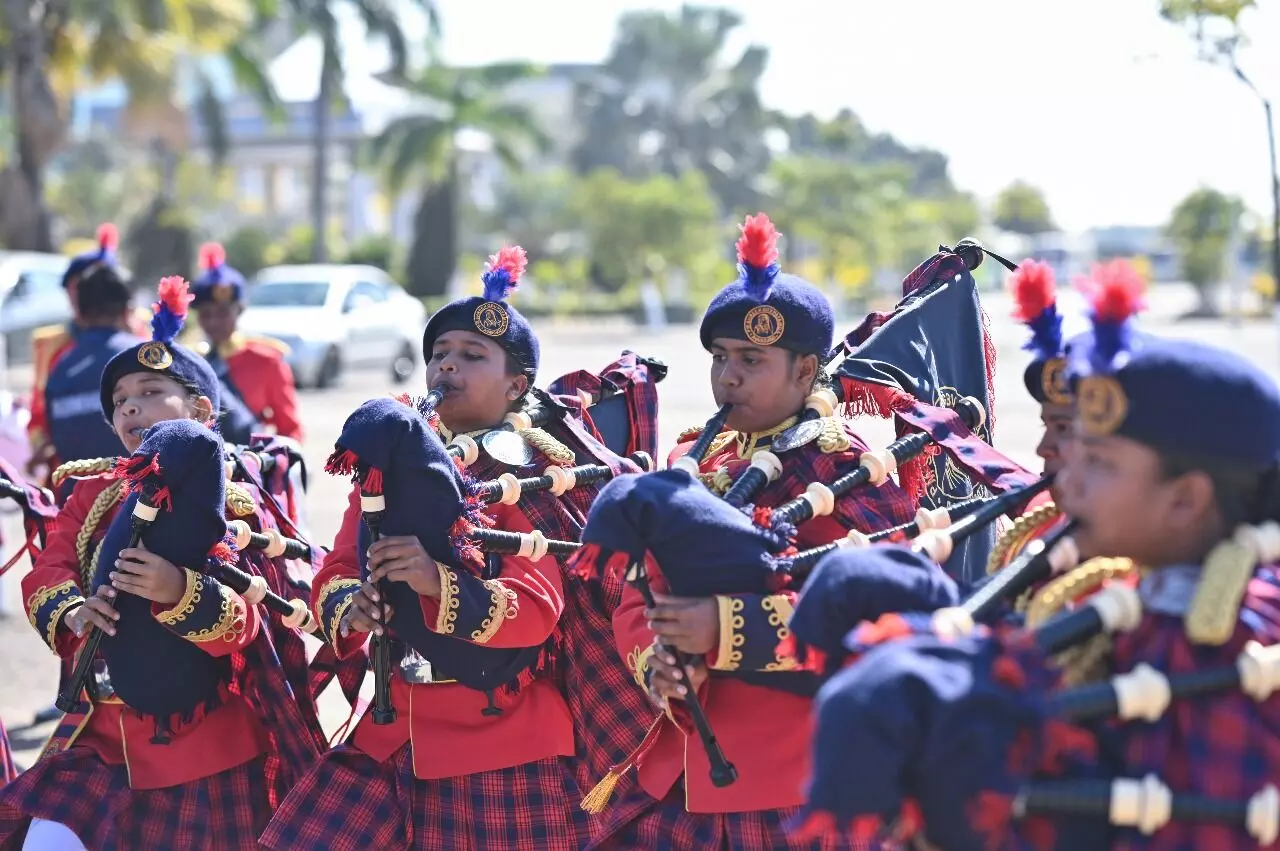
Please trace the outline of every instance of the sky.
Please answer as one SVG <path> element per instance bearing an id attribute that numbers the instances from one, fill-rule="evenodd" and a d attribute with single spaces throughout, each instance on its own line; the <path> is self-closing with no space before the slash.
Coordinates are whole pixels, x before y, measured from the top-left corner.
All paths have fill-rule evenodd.
<path id="1" fill-rule="evenodd" d="M 768 105 L 791 112 L 812 111 L 825 116 L 849 107 L 873 130 L 890 132 L 906 143 L 938 149 L 949 156 L 954 182 L 986 199 L 1016 178 L 1041 186 L 1060 225 L 1072 230 L 1108 224 L 1161 225 L 1179 199 L 1203 184 L 1241 196 L 1252 209 L 1270 216 L 1268 149 L 1262 108 L 1257 97 L 1226 70 L 1197 61 L 1190 38 L 1159 19 L 1154 0 L 728 0 L 719 4 L 739 11 L 745 21 L 731 47 L 733 57 L 748 43 L 766 44 L 772 53 L 761 91 Z M 613 0 L 441 0 L 445 60 L 464 65 L 521 57 L 538 62 L 599 62 L 607 55 L 619 13 L 642 8 L 677 9 L 680 2 Z M 1280 0 L 1260 0 L 1261 9 L 1244 20 L 1253 45 L 1242 55 L 1242 66 L 1280 111 Z"/>

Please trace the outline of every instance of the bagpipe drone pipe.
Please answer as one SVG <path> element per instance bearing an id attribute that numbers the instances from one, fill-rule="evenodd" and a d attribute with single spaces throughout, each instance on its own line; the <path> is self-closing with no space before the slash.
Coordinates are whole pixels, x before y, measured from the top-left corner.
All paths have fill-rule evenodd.
<path id="1" fill-rule="evenodd" d="M 365 402 L 347 419 L 326 469 L 334 475 L 351 475 L 359 486 L 363 520 L 357 548 L 362 576 L 368 578 L 367 551 L 380 536 L 414 535 L 437 564 L 447 565 L 458 574 L 458 585 L 450 590 L 457 605 L 442 612 L 445 617 L 457 619 L 461 610 L 489 611 L 492 592 L 481 581 L 495 579 L 502 569 L 499 554 L 507 553 L 534 559 L 571 552 L 579 548 L 576 542 L 547 540 L 538 530 L 527 534 L 489 529 L 480 511 L 484 502 L 417 406 L 403 400 L 387 398 Z M 370 653 L 375 674 L 374 722 L 387 724 L 396 717 L 390 701 L 390 676 L 395 654 L 403 655 L 405 648 L 393 646 L 392 637 L 429 662 L 431 680 L 453 680 L 490 696 L 489 714 L 502 711 L 492 701 L 496 690 L 517 687 L 539 662 L 545 647 L 500 649 L 454 638 L 448 632 L 471 633 L 484 630 L 482 624 L 459 623 L 443 634 L 426 625 L 420 597 L 407 583 L 382 581 L 380 598 L 394 608 L 388 625 L 390 635 L 372 635 Z M 501 493 L 500 485 L 490 496 Z"/>
<path id="2" fill-rule="evenodd" d="M 119 614 L 114 637 L 92 628 L 58 699 L 60 710 L 75 711 L 92 675 L 94 660 L 99 651 L 106 664 L 111 688 L 128 706 L 160 720 L 187 715 L 219 698 L 219 691 L 232 675 L 230 657 L 215 658 L 179 632 L 185 622 L 191 630 L 208 620 L 211 633 L 244 627 L 243 616 L 224 596 L 219 584 L 244 595 L 247 605 L 259 602 L 284 616 L 287 626 L 315 629 L 305 602 L 299 599 L 288 601 L 270 591 L 263 577 L 249 575 L 234 565 L 237 557 L 225 517 L 225 459 L 220 436 L 190 420 L 172 420 L 152 425 L 138 451 L 118 462 L 113 475 L 125 481 L 129 496 L 109 527 L 95 558 L 93 588 L 111 584 L 109 573 L 115 570 L 119 551 L 141 544 L 187 572 L 185 596 L 173 607 L 165 607 L 121 591 L 112 602 Z M 163 728 L 158 726 L 157 741 L 164 740 Z"/>
<path id="3" fill-rule="evenodd" d="M 828 360 L 833 389 L 846 414 L 895 417 L 899 435 L 915 429 L 929 434 L 941 451 L 930 449 L 918 461 L 899 467 L 900 483 L 927 508 L 947 507 L 985 493 L 1001 493 L 1029 484 L 1036 477 L 993 449 L 995 349 L 985 328 L 985 319 L 972 273 L 988 253 L 974 241 L 964 239 L 954 250 L 944 247 L 909 274 L 903 284 L 903 298 L 890 314 L 873 314 L 836 346 Z M 963 585 L 983 576 L 986 560 L 995 541 L 994 527 L 968 538 L 952 553 L 944 568 Z M 971 433 L 957 416 L 938 416 L 938 408 L 951 408 L 963 397 L 975 399 L 987 416 Z M 991 254 L 1006 267 L 1014 268 L 1008 261 Z"/>

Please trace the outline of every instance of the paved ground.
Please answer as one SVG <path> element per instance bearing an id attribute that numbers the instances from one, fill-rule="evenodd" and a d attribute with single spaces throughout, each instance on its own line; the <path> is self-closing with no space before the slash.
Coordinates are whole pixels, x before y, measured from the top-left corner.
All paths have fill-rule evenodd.
<path id="1" fill-rule="evenodd" d="M 667 447 L 682 428 L 702 423 L 712 411 L 705 372 L 710 360 L 698 345 L 696 330 L 686 325 L 649 333 L 622 322 L 585 325 L 546 323 L 537 324 L 544 351 L 543 376 L 548 379 L 578 368 L 600 368 L 626 347 L 660 358 L 672 366 L 671 375 L 661 387 L 662 444 Z M 28 764 L 50 731 L 49 726 L 29 727 L 34 711 L 50 703 L 57 683 L 55 662 L 26 623 L 17 599 L 17 580 L 23 568 L 18 566 L 3 579 L 0 624 L 0 714 L 9 729 L 20 763 Z M 382 374 L 349 374 L 341 388 L 304 394 L 302 402 L 307 433 L 306 452 L 313 469 L 309 506 L 311 527 L 321 542 L 330 544 L 346 501 L 346 485 L 319 471 L 348 413 L 361 402 L 391 390 Z M 991 296 L 985 299 L 1000 357 L 997 390 L 997 446 L 1016 460 L 1029 465 L 1035 462 L 1032 451 L 1038 436 L 1038 412 L 1021 385 L 1023 328 L 1009 320 L 1010 307 L 1004 296 Z M 1156 291 L 1144 325 L 1153 332 L 1203 340 L 1240 351 L 1280 378 L 1280 337 L 1273 323 L 1261 320 L 1233 326 L 1225 322 L 1174 322 L 1192 303 L 1191 293 L 1179 286 Z M 885 423 L 868 423 L 865 433 L 871 444 L 882 442 L 890 432 Z M 330 729 L 345 716 L 340 699 L 326 700 Z M 23 387 L 29 374 L 15 371 L 7 378 L 15 389 Z M 15 519 L 4 517 L 5 539 L 15 540 Z M 415 389 L 422 386 L 421 375 L 415 379 Z"/>

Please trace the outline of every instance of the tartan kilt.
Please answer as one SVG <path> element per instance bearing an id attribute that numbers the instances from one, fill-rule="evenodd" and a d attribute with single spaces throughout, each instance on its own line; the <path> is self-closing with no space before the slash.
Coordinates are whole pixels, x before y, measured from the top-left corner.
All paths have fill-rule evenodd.
<path id="1" fill-rule="evenodd" d="M 0 723 L 0 787 L 17 777 L 17 771 L 12 758 L 11 750 L 2 720 Z"/>
<path id="2" fill-rule="evenodd" d="M 620 815 L 606 835 L 586 846 L 589 851 L 648 851 L 659 848 L 669 851 L 721 851 L 725 849 L 769 849 L 773 851 L 898 851 L 898 846 L 889 842 L 857 843 L 831 837 L 811 842 L 800 842 L 790 839 L 784 826 L 799 813 L 800 808 L 732 813 L 690 813 L 685 810 L 683 782 L 677 782 L 663 800 L 654 800 L 637 787 L 625 800 L 616 801 L 601 816 L 607 818 L 615 807 Z M 637 805 L 644 808 L 636 815 Z"/>
<path id="3" fill-rule="evenodd" d="M 73 746 L 65 751 L 45 757 L 0 791 L 0 851 L 20 851 L 31 819 L 38 818 L 63 824 L 76 834 L 89 851 L 235 851 L 254 848 L 258 836 L 270 817 L 262 757 L 212 776 L 176 786 L 153 790 L 130 790 L 125 765 L 107 766 L 91 748 Z"/>
<path id="4" fill-rule="evenodd" d="M 509 768 L 437 780 L 420 780 L 413 775 L 411 749 L 407 743 L 382 764 L 346 743 L 324 754 L 278 809 L 260 840 L 262 848 L 289 851 L 321 848 L 332 851 L 579 851 L 585 816 L 578 808 L 578 791 L 569 759 L 551 758 Z"/>

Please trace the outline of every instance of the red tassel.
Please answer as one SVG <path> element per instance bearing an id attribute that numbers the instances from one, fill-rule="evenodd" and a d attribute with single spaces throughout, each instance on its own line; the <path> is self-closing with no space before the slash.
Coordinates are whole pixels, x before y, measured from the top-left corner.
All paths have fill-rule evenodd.
<path id="1" fill-rule="evenodd" d="M 208 557 L 212 560 L 230 564 L 235 563 L 238 559 L 238 553 L 231 541 L 224 539 L 213 546 L 208 553 Z"/>
<path id="2" fill-rule="evenodd" d="M 1123 322 L 1141 310 L 1144 305 L 1143 294 L 1145 283 L 1135 268 L 1125 259 L 1117 259 L 1106 263 L 1095 266 L 1091 277 L 1078 280 L 1076 285 L 1090 301 L 1096 321 L 1116 323 Z"/>
<path id="3" fill-rule="evenodd" d="M 172 493 L 168 487 L 163 487 L 153 492 L 146 501 L 154 508 L 165 510 L 172 510 Z"/>
<path id="4" fill-rule="evenodd" d="M 378 468 L 370 467 L 366 472 L 361 483 L 361 488 L 364 494 L 372 496 L 383 494 L 383 474 Z"/>
<path id="5" fill-rule="evenodd" d="M 903 801 L 899 817 L 894 826 L 893 837 L 900 841 L 909 840 L 924 829 L 925 821 L 922 808 L 918 802 L 913 799 L 909 798 Z"/>
<path id="6" fill-rule="evenodd" d="M 1012 816 L 1012 797 L 987 790 L 978 792 L 976 798 L 968 807 L 972 828 L 977 835 L 984 837 L 987 847 L 999 847 L 1002 839 L 1008 831 Z"/>
<path id="7" fill-rule="evenodd" d="M 114 224 L 108 223 L 104 223 L 98 227 L 96 235 L 96 240 L 103 252 L 112 251 L 116 249 L 119 239 L 118 230 Z"/>
<path id="8" fill-rule="evenodd" d="M 754 506 L 752 514 L 752 521 L 758 527 L 764 529 L 771 529 L 772 507 Z"/>
<path id="9" fill-rule="evenodd" d="M 888 418 L 896 411 L 906 409 L 917 402 L 912 395 L 898 388 L 873 382 L 864 382 L 841 376 L 840 381 L 844 401 L 840 408 L 846 417 L 869 416 Z"/>
<path id="10" fill-rule="evenodd" d="M 325 472 L 337 476 L 347 476 L 355 473 L 359 458 L 351 451 L 335 447 L 334 451 L 326 461 Z"/>
<path id="11" fill-rule="evenodd" d="M 777 262 L 779 257 L 777 246 L 779 234 L 776 228 L 767 215 L 762 212 L 753 216 L 749 215 L 740 227 L 742 234 L 736 243 L 738 260 L 745 265 L 763 269 Z"/>
<path id="12" fill-rule="evenodd" d="M 504 246 L 494 255 L 490 255 L 488 260 L 490 268 L 494 270 L 500 269 L 505 270 L 513 287 L 518 284 L 527 267 L 528 262 L 525 250 L 518 246 Z"/>
<path id="13" fill-rule="evenodd" d="M 189 304 L 194 300 L 194 295 L 190 294 L 188 283 L 180 276 L 163 277 L 158 284 L 158 303 L 167 307 L 175 317 L 183 318 L 187 317 Z"/>
<path id="14" fill-rule="evenodd" d="M 1026 686 L 1026 676 L 1020 664 L 1010 656 L 1002 656 L 994 660 L 992 667 L 992 676 L 995 681 L 1008 688 L 1018 691 L 1024 690 Z"/>
<path id="15" fill-rule="evenodd" d="M 211 271 L 225 264 L 226 260 L 226 253 L 224 247 L 217 243 L 207 243 L 202 245 L 199 251 L 199 257 L 200 267 L 206 271 Z"/>
<path id="16" fill-rule="evenodd" d="M 912 626 L 898 613 L 886 613 L 875 621 L 861 623 L 855 630 L 855 642 L 861 645 L 873 646 L 913 634 Z"/>
<path id="17" fill-rule="evenodd" d="M 834 814 L 824 811 L 814 811 L 807 814 L 802 821 L 787 831 L 790 837 L 800 843 L 809 842 L 817 842 L 827 836 L 835 836 L 839 832 Z M 861 819 L 870 818 L 875 820 L 874 828 L 878 830 L 878 819 L 874 816 L 861 816 L 854 820 L 855 825 Z M 875 830 L 869 836 L 863 837 L 861 841 L 866 841 L 875 837 Z"/>
<path id="18" fill-rule="evenodd" d="M 1089 762 L 1095 760 L 1097 753 L 1097 739 L 1086 730 L 1056 719 L 1051 719 L 1045 723 L 1041 748 L 1041 756 L 1037 767 L 1039 771 L 1051 774 L 1061 774 L 1066 768 L 1069 762 Z"/>
<path id="19" fill-rule="evenodd" d="M 1009 288 L 1015 303 L 1014 318 L 1023 323 L 1027 323 L 1035 319 L 1051 306 L 1056 305 L 1056 286 L 1052 266 L 1029 258 L 1020 263 L 1010 279 Z"/>

